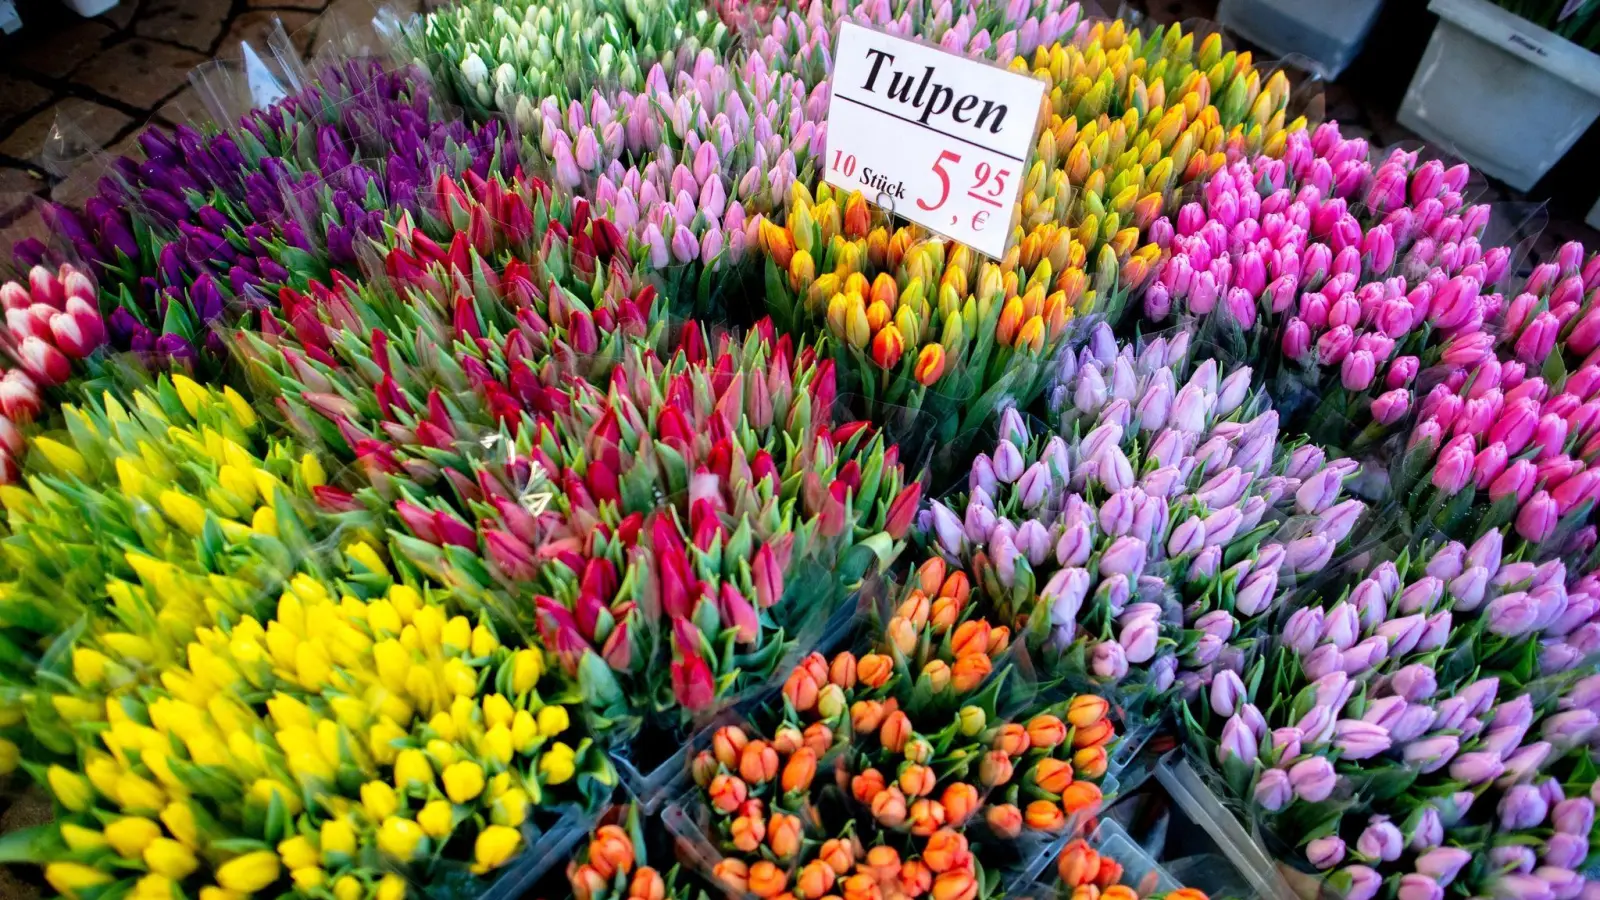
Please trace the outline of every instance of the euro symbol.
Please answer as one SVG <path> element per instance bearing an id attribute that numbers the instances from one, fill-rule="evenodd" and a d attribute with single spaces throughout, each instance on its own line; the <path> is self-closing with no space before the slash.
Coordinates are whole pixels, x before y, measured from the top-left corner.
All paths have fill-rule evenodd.
<path id="1" fill-rule="evenodd" d="M 981 231 L 990 214 L 988 211 L 980 210 L 974 214 L 971 224 L 972 231 Z"/>

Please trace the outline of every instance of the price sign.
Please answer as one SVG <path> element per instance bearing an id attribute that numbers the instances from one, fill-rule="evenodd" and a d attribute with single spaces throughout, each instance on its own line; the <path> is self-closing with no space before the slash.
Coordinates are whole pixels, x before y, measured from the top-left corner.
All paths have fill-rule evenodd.
<path id="1" fill-rule="evenodd" d="M 862 192 L 867 199 L 923 226 L 968 244 L 993 258 L 1003 256 L 1011 232 L 1021 183 L 1038 126 L 1045 86 L 1037 79 L 848 23 L 840 29 L 829 112 L 825 179 L 830 185 Z"/>

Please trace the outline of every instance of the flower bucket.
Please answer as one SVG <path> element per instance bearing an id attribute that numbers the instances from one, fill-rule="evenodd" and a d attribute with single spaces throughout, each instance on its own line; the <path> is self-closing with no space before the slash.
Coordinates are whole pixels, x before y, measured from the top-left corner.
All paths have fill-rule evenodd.
<path id="1" fill-rule="evenodd" d="M 1349 0 L 1335 4 L 1321 0 L 1221 0 L 1217 17 L 1224 28 L 1304 69 L 1328 80 L 1334 80 L 1357 56 L 1382 5 L 1382 0 Z"/>

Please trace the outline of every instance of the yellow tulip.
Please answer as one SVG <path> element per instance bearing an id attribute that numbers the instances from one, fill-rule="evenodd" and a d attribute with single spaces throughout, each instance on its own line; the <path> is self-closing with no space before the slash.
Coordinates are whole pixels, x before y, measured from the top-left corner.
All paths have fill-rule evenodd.
<path id="1" fill-rule="evenodd" d="M 63 474 L 84 478 L 88 473 L 87 461 L 78 451 L 57 440 L 42 436 L 33 438 L 32 446 L 39 451 L 54 469 Z"/>
<path id="2" fill-rule="evenodd" d="M 69 898 L 77 896 L 79 891 L 110 883 L 113 879 L 110 875 L 92 867 L 76 863 L 62 862 L 48 864 L 45 868 L 45 880 L 60 894 Z"/>
<path id="3" fill-rule="evenodd" d="M 525 818 L 530 802 L 527 792 L 520 788 L 511 788 L 495 800 L 491 808 L 491 821 L 495 824 L 515 828 L 520 826 Z"/>
<path id="4" fill-rule="evenodd" d="M 416 857 L 419 849 L 426 838 L 424 831 L 416 822 L 398 817 L 389 817 L 383 821 L 377 836 L 377 845 L 381 852 L 398 861 L 408 861 Z"/>
<path id="5" fill-rule="evenodd" d="M 172 381 L 180 402 L 187 413 L 192 417 L 198 417 L 201 409 L 209 404 L 210 398 L 206 389 L 188 377 L 182 374 L 173 374 Z"/>
<path id="6" fill-rule="evenodd" d="M 486 732 L 479 740 L 478 747 L 480 755 L 497 766 L 505 766 L 509 764 L 514 753 L 514 742 L 511 730 L 506 725 L 497 725 Z"/>
<path id="7" fill-rule="evenodd" d="M 426 833 L 431 837 L 442 839 L 448 836 L 453 829 L 453 808 L 450 802 L 443 800 L 436 800 L 427 803 L 417 815 L 417 822 Z"/>
<path id="8" fill-rule="evenodd" d="M 77 812 L 86 809 L 93 800 L 94 790 L 87 779 L 58 765 L 51 765 L 47 771 L 47 781 L 52 792 L 60 804 L 70 811 Z"/>
<path id="9" fill-rule="evenodd" d="M 168 832 L 181 842 L 191 848 L 198 847 L 198 829 L 193 810 L 186 801 L 175 801 L 167 806 L 162 812 L 160 817 Z"/>
<path id="10" fill-rule="evenodd" d="M 362 807 L 372 822 L 377 823 L 393 815 L 398 808 L 398 800 L 394 788 L 382 781 L 373 780 L 363 784 L 360 790 Z M 428 766 L 425 758 L 421 764 Z M 428 772 L 431 783 L 431 767 Z M 413 753 L 417 751 L 406 751 Z"/>
<path id="11" fill-rule="evenodd" d="M 72 851 L 81 851 L 95 849 L 106 846 L 108 842 L 102 832 L 71 823 L 63 823 L 60 827 L 60 833 L 64 842 Z"/>
<path id="12" fill-rule="evenodd" d="M 333 885 L 333 892 L 336 900 L 363 900 L 365 893 L 365 887 L 358 879 L 350 875 L 345 875 L 338 878 Z"/>
<path id="13" fill-rule="evenodd" d="M 569 715 L 565 707 L 558 705 L 548 705 L 538 711 L 538 725 L 540 733 L 547 737 L 553 737 L 567 730 L 570 726 L 570 720 Z"/>
<path id="14" fill-rule="evenodd" d="M 262 890 L 278 879 L 280 871 L 279 855 L 267 850 L 261 850 L 239 856 L 222 865 L 215 874 L 219 885 L 228 890 L 247 894 Z"/>
<path id="15" fill-rule="evenodd" d="M 9 774 L 16 769 L 20 761 L 20 750 L 12 741 L 0 738 L 0 775 Z"/>
<path id="16" fill-rule="evenodd" d="M 513 692 L 519 695 L 524 694 L 533 689 L 543 672 L 543 661 L 538 650 L 525 649 L 515 652 L 512 661 L 512 684 Z"/>
<path id="17" fill-rule="evenodd" d="M 150 819 L 135 816 L 120 818 L 106 825 L 104 831 L 105 839 L 119 855 L 127 859 L 138 859 L 149 844 L 162 835 L 160 826 Z"/>
<path id="18" fill-rule="evenodd" d="M 176 883 L 172 878 L 160 873 L 153 872 L 140 878 L 136 882 L 131 895 L 135 900 L 173 900 Z"/>
<path id="19" fill-rule="evenodd" d="M 535 747 L 541 739 L 538 726 L 532 714 L 525 710 L 518 710 L 514 715 L 511 728 L 512 741 L 514 749 L 519 753 L 527 753 Z"/>
<path id="20" fill-rule="evenodd" d="M 509 726 L 513 719 L 515 711 L 508 700 L 500 694 L 491 694 L 483 698 L 482 705 L 484 723 L 486 727 L 492 728 L 499 725 Z"/>
<path id="21" fill-rule="evenodd" d="M 404 900 L 407 894 L 406 883 L 401 876 L 392 873 L 387 875 L 379 882 L 375 896 L 375 900 Z"/>
<path id="22" fill-rule="evenodd" d="M 498 640 L 490 629 L 485 624 L 479 624 L 474 629 L 472 634 L 470 650 L 473 657 L 478 658 L 489 657 L 499 646 Z"/>
<path id="23" fill-rule="evenodd" d="M 206 522 L 207 510 L 193 498 L 177 490 L 168 489 L 161 492 L 158 498 L 158 502 L 162 510 L 173 523 L 192 536 L 200 535 Z"/>
<path id="24" fill-rule="evenodd" d="M 236 423 L 242 430 L 248 431 L 253 429 L 257 423 L 258 419 L 250 403 L 231 387 L 223 387 L 223 397 Z"/>
<path id="25" fill-rule="evenodd" d="M 353 856 L 356 849 L 356 836 L 353 828 L 348 820 L 342 817 L 325 820 L 320 830 L 319 840 L 322 862 L 327 865 L 331 865 L 341 857 Z M 371 782 L 375 784 L 384 784 L 381 782 Z"/>
<path id="26" fill-rule="evenodd" d="M 150 871 L 167 877 L 179 882 L 193 872 L 198 866 L 198 861 L 193 851 L 178 840 L 163 837 L 153 841 L 144 849 L 143 858 Z"/>
<path id="27" fill-rule="evenodd" d="M 564 783 L 572 778 L 575 773 L 575 753 L 571 747 L 563 742 L 557 742 L 540 758 L 538 768 L 544 779 L 545 783 L 554 785 Z"/>
<path id="28" fill-rule="evenodd" d="M 285 867 L 292 870 L 316 865 L 320 859 L 320 851 L 310 839 L 303 835 L 296 835 L 280 842 L 277 847 L 278 853 Z"/>
<path id="29" fill-rule="evenodd" d="M 470 801 L 482 792 L 485 782 L 484 772 L 477 763 L 470 761 L 462 761 L 451 764 L 444 769 L 442 776 L 446 795 L 455 803 L 461 804 Z"/>
<path id="30" fill-rule="evenodd" d="M 475 863 L 472 870 L 479 875 L 501 866 L 513 856 L 521 844 L 521 835 L 515 828 L 499 825 L 490 825 L 480 833 L 475 843 Z"/>

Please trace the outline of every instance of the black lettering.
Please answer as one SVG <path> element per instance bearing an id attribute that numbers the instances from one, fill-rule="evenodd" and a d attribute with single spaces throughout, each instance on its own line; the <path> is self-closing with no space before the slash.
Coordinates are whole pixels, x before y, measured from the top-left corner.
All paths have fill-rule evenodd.
<path id="1" fill-rule="evenodd" d="M 1006 104 L 997 104 L 991 101 L 985 100 L 983 107 L 973 126 L 981 129 L 991 113 L 995 114 L 995 121 L 990 127 L 991 133 L 997 134 L 1001 128 L 1007 109 Z"/>
<path id="2" fill-rule="evenodd" d="M 955 104 L 951 114 L 952 118 L 959 123 L 965 124 L 970 121 L 970 116 L 963 117 L 963 113 L 968 113 L 979 104 L 979 99 L 974 95 L 963 95 Z"/>
<path id="3" fill-rule="evenodd" d="M 875 57 L 867 80 L 864 86 L 865 90 L 872 91 L 875 80 L 879 73 L 881 65 L 886 61 L 892 61 L 895 56 L 879 49 L 868 49 L 868 56 Z"/>
<path id="4" fill-rule="evenodd" d="M 892 75 L 891 83 L 888 92 L 890 97 L 904 103 L 910 103 L 911 91 L 915 78 L 906 76 L 896 70 Z M 902 87 L 902 78 L 904 82 Z"/>
<path id="5" fill-rule="evenodd" d="M 927 106 L 923 107 L 921 120 L 925 125 L 930 115 L 938 115 L 944 113 L 949 107 L 954 97 L 953 90 L 945 86 L 935 84 L 929 97 Z"/>
<path id="6" fill-rule="evenodd" d="M 923 96 L 930 82 L 934 70 L 932 66 L 927 66 L 925 70 L 924 76 L 919 86 L 914 99 L 914 105 L 920 107 L 923 105 Z"/>

